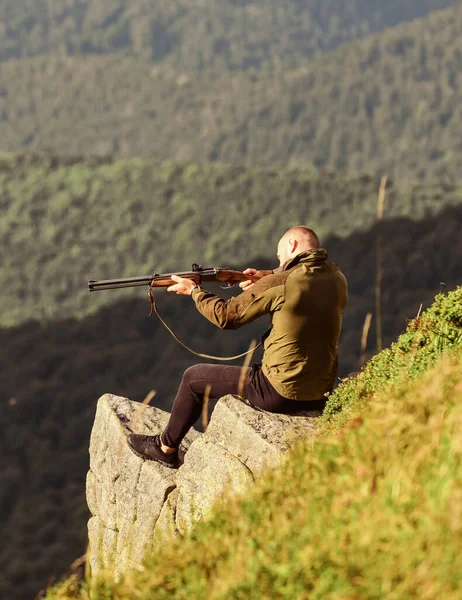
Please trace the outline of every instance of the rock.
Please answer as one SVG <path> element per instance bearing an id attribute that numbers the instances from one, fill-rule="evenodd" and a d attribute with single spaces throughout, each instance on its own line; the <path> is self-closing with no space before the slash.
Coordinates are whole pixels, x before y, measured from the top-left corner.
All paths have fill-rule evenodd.
<path id="1" fill-rule="evenodd" d="M 255 410 L 236 397 L 230 395 L 221 399 L 217 404 L 204 437 L 209 441 L 226 448 L 231 454 L 235 456 L 254 474 L 258 473 L 266 466 L 277 466 L 284 455 L 296 439 L 313 437 L 316 418 L 320 416 L 320 411 L 303 412 L 296 416 L 282 415 Z"/>
<path id="2" fill-rule="evenodd" d="M 321 414 L 317 411 L 306 412 L 301 416 L 279 415 L 256 410 L 243 402 L 237 397 L 230 395 L 223 398 L 217 403 L 206 431 L 201 438 L 194 442 L 185 457 L 184 464 L 179 470 L 178 477 L 179 490 L 176 517 L 177 528 L 182 534 L 191 527 L 195 520 L 205 518 L 213 504 L 225 494 L 242 492 L 253 484 L 255 480 L 265 467 L 276 467 L 295 440 L 301 437 L 313 437 L 315 419 Z"/>
<path id="3" fill-rule="evenodd" d="M 87 502 L 92 515 L 89 525 L 90 566 L 93 573 L 99 573 L 103 569 L 109 567 L 115 571 L 116 575 L 142 560 L 145 552 L 153 547 L 153 531 L 170 493 L 175 490 L 177 472 L 153 461 L 145 461 L 137 457 L 129 448 L 126 439 L 128 433 L 154 434 L 162 431 L 168 420 L 168 413 L 124 398 L 107 394 L 99 399 L 90 441 L 90 471 L 87 478 Z M 193 439 L 199 435 L 193 430 L 185 439 L 182 451 L 186 450 Z"/>
<path id="4" fill-rule="evenodd" d="M 176 514 L 178 494 L 178 487 L 169 494 L 154 528 L 153 537 L 154 545 L 161 548 L 163 544 L 167 543 L 173 537 L 178 537 L 180 534 L 176 524 Z"/>
<path id="5" fill-rule="evenodd" d="M 125 398 L 106 394 L 99 400 L 90 442 L 90 469 L 87 479 L 87 501 L 92 517 L 89 522 L 89 550 L 90 566 L 93 574 L 101 573 L 103 569 L 110 568 L 117 576 L 129 568 L 141 562 L 145 552 L 166 543 L 171 536 L 183 534 L 192 527 L 195 521 L 205 518 L 218 499 L 242 492 L 252 486 L 264 468 L 277 466 L 295 440 L 313 436 L 315 421 L 320 413 L 316 411 L 305 413 L 301 416 L 278 415 L 255 410 L 237 397 L 227 395 L 217 403 L 207 430 L 203 435 L 192 429 L 180 447 L 180 457 L 184 457 L 184 462 L 178 470 L 172 470 L 154 461 L 143 460 L 132 453 L 126 441 L 127 433 L 155 434 L 163 431 L 170 415 L 159 409 L 133 402 Z"/>
<path id="6" fill-rule="evenodd" d="M 200 520 L 206 517 L 214 503 L 226 494 L 242 492 L 254 483 L 254 477 L 248 468 L 236 457 L 221 446 L 207 440 L 205 435 L 193 444 L 186 455 L 183 467 L 179 469 L 177 482 L 179 490 L 176 511 L 176 524 L 180 533 L 185 533 L 196 520 Z"/>

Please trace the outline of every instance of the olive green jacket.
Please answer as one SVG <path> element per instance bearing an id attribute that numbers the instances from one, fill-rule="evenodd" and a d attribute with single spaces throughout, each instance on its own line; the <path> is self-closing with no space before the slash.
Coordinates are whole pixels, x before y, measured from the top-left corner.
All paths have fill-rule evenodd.
<path id="1" fill-rule="evenodd" d="M 286 398 L 296 400 L 318 400 L 333 389 L 338 367 L 338 341 L 341 328 L 343 311 L 347 301 L 347 281 L 337 266 L 327 259 L 327 252 L 322 248 L 301 253 L 270 275 L 264 277 L 248 290 L 226 301 L 198 286 L 193 291 L 192 296 L 198 310 L 214 324 L 223 329 L 236 329 L 268 313 L 271 317 L 272 327 L 264 342 L 264 352 L 262 364 L 263 372 L 277 392 Z"/>

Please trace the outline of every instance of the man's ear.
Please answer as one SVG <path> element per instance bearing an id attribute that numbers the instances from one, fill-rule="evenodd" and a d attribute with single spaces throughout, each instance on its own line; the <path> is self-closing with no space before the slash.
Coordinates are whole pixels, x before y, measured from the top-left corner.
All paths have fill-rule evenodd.
<path id="1" fill-rule="evenodd" d="M 298 241 L 295 239 L 291 238 L 290 240 L 289 238 L 289 243 L 292 254 L 296 250 L 298 245 Z"/>

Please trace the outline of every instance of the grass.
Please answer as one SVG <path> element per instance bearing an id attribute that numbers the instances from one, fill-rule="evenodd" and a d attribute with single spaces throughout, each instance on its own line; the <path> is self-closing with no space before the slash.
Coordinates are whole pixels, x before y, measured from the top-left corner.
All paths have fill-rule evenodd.
<path id="1" fill-rule="evenodd" d="M 331 400 L 321 435 L 313 448 L 301 443 L 279 471 L 269 472 L 246 497 L 232 499 L 217 506 L 212 518 L 199 524 L 185 539 L 173 542 L 116 583 L 109 574 L 104 579 L 81 584 L 73 578 L 48 591 L 47 600 L 131 600 L 201 598 L 214 599 L 285 598 L 305 600 L 408 599 L 460 599 L 462 564 L 462 472 L 460 466 L 462 447 L 460 432 L 462 420 L 462 301 L 462 287 L 438 300 L 419 320 L 413 322 L 392 348 L 381 353 L 354 379 L 346 381 Z M 385 364 L 389 369 L 389 378 L 385 380 Z M 346 401 L 342 411 L 339 405 L 342 398 Z"/>
<path id="2" fill-rule="evenodd" d="M 359 406 L 364 405 L 379 392 L 390 390 L 404 377 L 415 378 L 425 373 L 436 361 L 443 351 L 462 343 L 462 286 L 447 295 L 442 293 L 436 296 L 435 301 L 422 315 L 408 322 L 406 331 L 389 347 L 373 357 L 357 375 L 346 380 L 334 393 L 329 400 L 323 418 L 324 425 L 329 428 L 343 426 L 351 417 L 351 412 L 357 410 Z"/>

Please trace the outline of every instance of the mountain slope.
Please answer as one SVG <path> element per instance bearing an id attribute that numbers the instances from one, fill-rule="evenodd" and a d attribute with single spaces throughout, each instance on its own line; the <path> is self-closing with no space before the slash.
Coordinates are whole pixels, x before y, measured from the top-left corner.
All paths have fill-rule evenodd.
<path id="1" fill-rule="evenodd" d="M 3 0 L 0 6 L 0 60 L 45 55 L 101 54 L 119 52 L 157 63 L 161 62 L 180 70 L 216 70 L 293 67 L 304 63 L 310 56 L 334 48 L 343 42 L 353 40 L 454 4 L 454 0 L 421 0 L 412 3 L 394 0 L 384 3 L 379 0 L 286 0 L 283 5 L 279 0 L 208 0 L 204 2 L 185 0 L 91 0 Z"/>
<path id="2" fill-rule="evenodd" d="M 127 156 L 144 155 L 190 162 L 222 161 L 235 163 L 303 165 L 308 163 L 361 173 L 368 172 L 409 179 L 440 176 L 459 178 L 462 170 L 461 122 L 462 118 L 462 1 L 453 7 L 360 41 L 346 45 L 297 69 L 246 73 L 224 73 L 219 76 L 182 74 L 168 68 L 111 56 L 79 58 L 41 58 L 0 63 L 0 136 L 2 149 L 10 151 L 50 148 L 62 154 L 111 154 Z"/>

